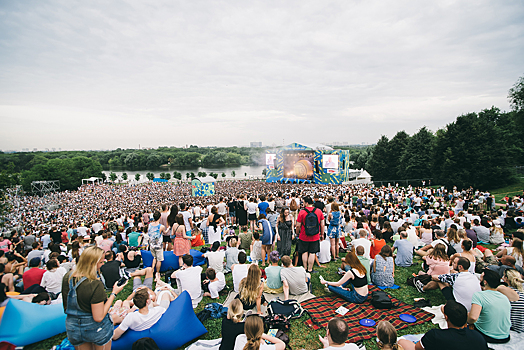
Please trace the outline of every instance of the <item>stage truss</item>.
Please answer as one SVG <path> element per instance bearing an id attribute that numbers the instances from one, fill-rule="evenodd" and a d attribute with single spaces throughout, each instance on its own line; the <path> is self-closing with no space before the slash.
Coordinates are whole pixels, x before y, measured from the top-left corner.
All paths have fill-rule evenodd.
<path id="1" fill-rule="evenodd" d="M 53 193 L 60 190 L 60 185 L 59 180 L 52 180 L 50 181 L 33 181 L 31 184 L 32 193 L 38 195 L 45 195 L 49 193 Z"/>

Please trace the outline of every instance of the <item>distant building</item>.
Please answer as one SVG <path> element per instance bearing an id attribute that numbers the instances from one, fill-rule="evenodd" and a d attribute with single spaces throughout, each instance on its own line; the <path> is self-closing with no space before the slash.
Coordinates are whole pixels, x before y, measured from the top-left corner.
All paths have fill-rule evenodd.
<path id="1" fill-rule="evenodd" d="M 253 148 L 261 148 L 262 146 L 262 142 L 250 142 L 250 147 Z"/>

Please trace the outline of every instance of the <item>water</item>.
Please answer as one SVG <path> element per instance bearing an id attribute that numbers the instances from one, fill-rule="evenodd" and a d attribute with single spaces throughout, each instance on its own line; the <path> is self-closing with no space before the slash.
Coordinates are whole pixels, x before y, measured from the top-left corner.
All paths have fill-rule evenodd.
<path id="1" fill-rule="evenodd" d="M 123 172 L 127 173 L 130 182 L 135 182 L 135 174 L 140 174 L 141 176 L 139 181 L 140 183 L 148 181 L 146 177 L 147 173 L 151 172 L 158 178 L 162 172 L 171 174 L 171 178 L 173 178 L 173 172 L 176 171 L 182 174 L 182 179 L 186 181 L 186 173 L 194 173 L 197 177 L 199 172 L 206 172 L 207 176 L 211 172 L 219 174 L 218 179 L 224 179 L 222 173 L 226 174 L 225 179 L 247 179 L 255 177 L 262 177 L 262 171 L 266 168 L 263 164 L 262 166 L 249 166 L 227 167 L 214 167 L 206 168 L 202 167 L 186 169 L 170 168 L 163 168 L 140 170 L 135 170 L 119 168 L 118 170 L 102 170 L 108 179 L 111 172 L 115 173 L 120 179 Z M 236 172 L 236 176 L 232 178 L 231 174 L 232 170 Z"/>

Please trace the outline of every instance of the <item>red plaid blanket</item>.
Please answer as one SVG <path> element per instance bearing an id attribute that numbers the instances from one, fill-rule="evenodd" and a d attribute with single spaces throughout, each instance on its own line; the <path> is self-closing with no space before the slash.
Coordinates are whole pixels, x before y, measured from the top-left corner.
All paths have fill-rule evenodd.
<path id="1" fill-rule="evenodd" d="M 370 294 L 367 301 L 361 304 L 350 303 L 339 297 L 332 295 L 318 297 L 302 302 L 301 306 L 310 313 L 311 319 L 305 321 L 307 325 L 315 330 L 326 327 L 328 322 L 331 318 L 336 316 L 341 317 L 346 321 L 349 327 L 348 341 L 353 342 L 372 338 L 375 334 L 375 327 L 364 327 L 359 324 L 360 320 L 366 318 L 374 320 L 377 323 L 382 320 L 390 322 L 397 330 L 405 328 L 412 325 L 425 323 L 431 320 L 434 315 L 411 305 L 406 304 L 392 297 L 393 303 L 399 303 L 398 307 L 391 309 L 383 310 L 374 308 L 370 303 L 371 297 L 371 292 L 379 289 L 374 286 L 370 286 Z M 409 314 L 414 316 L 417 320 L 413 323 L 408 323 L 400 320 L 399 314 Z M 345 316 L 341 316 L 335 312 L 341 305 L 350 310 Z"/>

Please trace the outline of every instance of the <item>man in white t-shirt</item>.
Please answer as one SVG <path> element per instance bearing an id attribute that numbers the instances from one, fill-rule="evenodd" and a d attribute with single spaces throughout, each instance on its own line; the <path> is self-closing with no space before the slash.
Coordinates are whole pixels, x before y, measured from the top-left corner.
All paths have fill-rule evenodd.
<path id="1" fill-rule="evenodd" d="M 193 266 L 193 257 L 189 254 L 185 254 L 182 258 L 183 263 L 183 267 L 179 270 L 172 273 L 171 278 L 176 278 L 178 287 L 179 287 L 176 291 L 179 296 L 183 291 L 187 291 L 191 297 L 193 306 L 193 308 L 197 307 L 202 298 L 201 280 L 202 266 Z"/>
<path id="2" fill-rule="evenodd" d="M 329 263 L 331 260 L 331 245 L 329 237 L 326 236 L 326 238 L 321 240 L 320 243 L 320 250 L 317 254 L 318 259 L 320 264 Z"/>
<path id="3" fill-rule="evenodd" d="M 176 298 L 176 296 L 170 293 L 164 293 L 161 300 L 159 301 L 159 305 L 152 302 L 147 288 L 141 288 L 136 291 L 133 300 L 134 305 L 138 308 L 138 310 L 127 315 L 117 329 L 114 330 L 113 340 L 116 340 L 121 337 L 123 333 L 129 329 L 136 331 L 142 331 L 151 328 L 163 315 L 169 306 L 170 302 Z"/>
<path id="4" fill-rule="evenodd" d="M 454 300 L 465 306 L 468 312 L 471 310 L 472 298 L 475 293 L 481 290 L 480 281 L 474 274 L 469 272 L 470 262 L 466 257 L 459 257 L 454 260 L 453 265 L 453 269 L 459 273 L 453 273 L 435 276 L 432 276 L 432 281 L 437 282 L 442 293 L 446 300 Z"/>
<path id="5" fill-rule="evenodd" d="M 445 237 L 445 232 L 441 230 L 435 230 L 435 236 L 436 239 L 429 244 L 420 249 L 415 251 L 416 254 L 420 256 L 427 256 L 437 244 L 441 243 L 445 246 L 446 254 L 448 249 L 449 243 Z"/>
<path id="6" fill-rule="evenodd" d="M 226 286 L 225 275 L 221 272 L 217 272 L 212 268 L 208 268 L 205 273 L 207 278 L 203 281 L 204 285 L 207 285 L 208 292 L 206 292 L 202 295 L 209 297 L 213 299 L 219 298 L 219 292 L 223 290 Z M 203 288 L 206 289 L 206 287 Z"/>
<path id="7" fill-rule="evenodd" d="M 83 223 L 82 222 L 81 226 L 80 226 L 76 228 L 78 236 L 81 237 L 85 237 L 87 234 L 87 228 L 85 227 Z"/>
<path id="8" fill-rule="evenodd" d="M 249 264 L 245 264 L 247 257 L 246 253 L 244 251 L 240 251 L 238 254 L 238 259 L 239 263 L 237 264 L 232 264 L 231 269 L 233 280 L 234 291 L 238 293 L 239 291 L 239 285 L 242 279 L 246 277 L 248 272 Z"/>
<path id="9" fill-rule="evenodd" d="M 224 272 L 225 251 L 223 250 L 218 250 L 219 246 L 220 248 L 220 243 L 217 241 L 215 241 L 212 246 L 210 251 L 202 255 L 203 257 L 207 258 L 208 262 L 208 267 L 212 268 L 217 272 Z"/>
<path id="10" fill-rule="evenodd" d="M 371 243 L 366 237 L 368 233 L 368 231 L 362 228 L 359 232 L 359 236 L 360 238 L 353 240 L 350 244 L 356 249 L 357 246 L 363 246 L 364 250 L 364 257 L 370 259 L 370 251 Z"/>
<path id="11" fill-rule="evenodd" d="M 357 345 L 352 343 L 346 343 L 348 336 L 349 329 L 346 323 L 343 319 L 337 317 L 333 317 L 328 323 L 326 330 L 326 336 L 324 337 L 319 336 L 320 341 L 323 345 L 323 349 L 336 350 L 357 350 L 359 349 Z"/>

